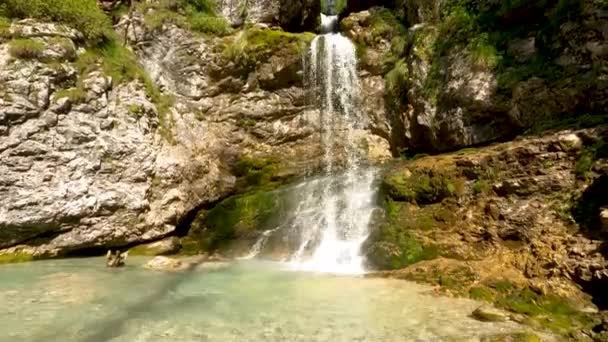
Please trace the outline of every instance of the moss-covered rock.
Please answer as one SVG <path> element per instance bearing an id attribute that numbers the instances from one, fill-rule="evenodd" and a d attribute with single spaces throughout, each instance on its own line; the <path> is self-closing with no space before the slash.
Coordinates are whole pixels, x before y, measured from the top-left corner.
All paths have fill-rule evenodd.
<path id="1" fill-rule="evenodd" d="M 428 204 L 441 202 L 445 198 L 458 195 L 462 190 L 461 180 L 454 178 L 433 170 L 419 170 L 411 171 L 407 169 L 394 172 L 385 177 L 383 181 L 383 188 L 390 197 L 397 201 L 404 201 L 421 204 Z"/>
<path id="2" fill-rule="evenodd" d="M 231 163 L 230 167 L 231 171 L 237 178 L 237 182 L 235 191 L 238 193 L 244 193 L 263 190 L 268 191 L 273 190 L 294 180 L 299 171 L 294 167 L 295 163 L 279 156 L 273 155 L 246 154 L 239 157 Z"/>
<path id="3" fill-rule="evenodd" d="M 244 74 L 254 70 L 258 64 L 267 62 L 270 57 L 274 55 L 287 60 L 292 59 L 299 59 L 308 46 L 310 42 L 315 36 L 311 33 L 291 33 L 282 31 L 256 28 L 251 28 L 245 30 L 233 37 L 229 37 L 225 39 L 225 47 L 223 53 L 224 57 L 231 61 L 241 68 Z"/>
<path id="4" fill-rule="evenodd" d="M 11 253 L 6 253 L 0 254 L 0 264 L 17 263 L 33 261 L 37 258 L 34 255 L 26 253 L 20 252 L 13 252 Z"/>
<path id="5" fill-rule="evenodd" d="M 423 260 L 436 259 L 440 254 L 439 248 L 435 244 L 422 240 L 416 231 L 433 229 L 454 219 L 453 215 L 439 207 L 418 208 L 412 205 L 394 202 L 389 199 L 386 203 L 387 211 L 387 219 L 368 239 L 364 247 L 365 252 L 368 262 L 377 269 L 396 269 L 403 268 Z"/>
<path id="6" fill-rule="evenodd" d="M 240 237 L 273 228 L 276 223 L 280 222 L 287 203 L 282 196 L 281 191 L 259 191 L 233 196 L 222 201 L 211 209 L 200 211 L 192 224 L 187 237 L 182 238 L 182 254 L 192 254 L 214 251 L 226 246 L 232 241 Z"/>

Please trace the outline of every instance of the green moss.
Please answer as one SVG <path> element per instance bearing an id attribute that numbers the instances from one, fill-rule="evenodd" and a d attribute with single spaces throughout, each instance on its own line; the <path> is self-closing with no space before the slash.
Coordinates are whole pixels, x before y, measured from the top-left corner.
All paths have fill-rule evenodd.
<path id="1" fill-rule="evenodd" d="M 423 204 L 437 203 L 441 201 L 445 198 L 457 195 L 455 184 L 455 180 L 448 176 L 431 170 L 418 170 L 413 173 L 408 171 L 404 172 L 395 172 L 384 178 L 383 187 L 387 194 L 394 200 L 412 202 Z"/>
<path id="2" fill-rule="evenodd" d="M 10 55 L 14 58 L 21 59 L 36 59 L 41 57 L 43 52 L 45 48 L 44 44 L 38 41 L 30 39 L 15 39 L 10 42 L 8 51 Z"/>
<path id="3" fill-rule="evenodd" d="M 83 33 L 85 37 L 89 42 L 96 43 L 101 41 L 113 32 L 110 20 L 98 6 L 95 0 L 81 0 L 77 1 L 71 0 L 3 0 L 6 6 L 5 13 L 8 17 L 48 19 L 71 26 Z"/>
<path id="4" fill-rule="evenodd" d="M 242 32 L 225 46 L 223 53 L 224 57 L 232 61 L 246 71 L 253 71 L 258 63 L 267 61 L 269 57 L 280 50 L 283 55 L 299 56 L 304 52 L 315 35 L 311 33 L 291 33 L 275 30 L 250 28 Z"/>
<path id="5" fill-rule="evenodd" d="M 486 283 L 481 286 L 474 287 L 469 290 L 469 296 L 474 299 L 484 300 L 490 302 L 503 309 L 516 313 L 528 316 L 528 323 L 541 326 L 551 330 L 564 336 L 568 336 L 574 330 L 586 328 L 590 328 L 595 324 L 592 316 L 574 309 L 569 300 L 555 295 L 544 295 L 535 292 L 526 287 L 521 287 L 505 279 Z"/>
<path id="6" fill-rule="evenodd" d="M 264 230 L 274 228 L 274 224 L 278 223 L 287 203 L 281 196 L 281 192 L 273 191 L 259 191 L 230 197 L 222 201 L 209 211 L 201 212 L 193 224 L 187 238 L 182 239 L 183 253 L 190 254 L 212 251 L 222 247 L 237 237 L 255 230 Z"/>
<path id="7" fill-rule="evenodd" d="M 544 327 L 552 330 L 566 336 L 576 327 L 588 327 L 592 322 L 589 316 L 574 309 L 567 300 L 556 296 L 549 295 L 545 296 L 537 294 L 529 289 L 526 288 L 521 290 L 514 290 L 498 300 L 497 304 L 502 307 L 513 312 L 530 316 L 533 321 Z"/>
<path id="8" fill-rule="evenodd" d="M 594 144 L 590 146 L 585 147 L 578 158 L 577 163 L 575 169 L 575 173 L 577 177 L 583 179 L 587 179 L 588 175 L 592 168 L 598 158 L 604 158 L 608 156 L 608 144 L 602 141 Z"/>
<path id="9" fill-rule="evenodd" d="M 472 187 L 473 193 L 477 195 L 486 193 L 490 188 L 490 187 L 487 181 L 485 180 L 479 179 L 474 182 Z"/>
<path id="10" fill-rule="evenodd" d="M 243 156 L 234 167 L 233 173 L 238 177 L 245 180 L 248 188 L 254 187 L 259 188 L 273 188 L 281 184 L 281 180 L 278 176 L 280 169 L 280 165 L 279 160 L 272 157 L 265 157 Z"/>
<path id="11" fill-rule="evenodd" d="M 368 239 L 367 257 L 375 266 L 381 269 L 396 269 L 403 268 L 420 261 L 433 259 L 440 256 L 440 249 L 433 244 L 425 243 L 417 237 L 416 231 L 427 231 L 452 223 L 455 217 L 449 210 L 438 205 L 433 205 L 422 208 L 417 208 L 411 204 L 394 201 L 387 197 L 386 204 L 387 221 Z"/>
<path id="12" fill-rule="evenodd" d="M 17 263 L 19 263 L 33 261 L 36 259 L 33 255 L 19 252 L 14 252 L 16 253 L 12 253 L 0 254 L 0 264 Z"/>
<path id="13" fill-rule="evenodd" d="M 492 292 L 488 289 L 483 287 L 473 287 L 469 289 L 469 297 L 476 300 L 481 300 L 492 303 L 494 300 L 494 296 Z"/>

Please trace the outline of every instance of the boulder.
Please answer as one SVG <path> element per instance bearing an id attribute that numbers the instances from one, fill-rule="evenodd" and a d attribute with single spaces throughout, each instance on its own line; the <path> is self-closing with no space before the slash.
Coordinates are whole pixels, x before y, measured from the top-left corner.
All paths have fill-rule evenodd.
<path id="1" fill-rule="evenodd" d="M 482 305 L 472 312 L 472 317 L 480 321 L 487 322 L 500 322 L 508 320 L 508 316 L 503 312 L 491 306 L 487 305 Z"/>
<path id="2" fill-rule="evenodd" d="M 161 256 L 157 256 L 145 264 L 144 267 L 150 269 L 160 271 L 176 271 L 185 270 L 191 267 L 191 263 L 167 257 Z"/>

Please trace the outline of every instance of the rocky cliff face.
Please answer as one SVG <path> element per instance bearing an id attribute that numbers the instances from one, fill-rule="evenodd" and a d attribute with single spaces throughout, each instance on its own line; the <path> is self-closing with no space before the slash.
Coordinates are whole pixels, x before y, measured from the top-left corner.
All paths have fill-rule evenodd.
<path id="1" fill-rule="evenodd" d="M 391 100 L 387 109 L 394 114 L 394 150 L 442 151 L 511 138 L 527 130 L 560 126 L 576 117 L 587 115 L 592 123 L 606 120 L 608 37 L 608 14 L 600 1 L 566 1 L 550 5 L 535 1 L 520 5 L 497 1 L 396 1 L 388 10 L 376 7 L 364 12 L 354 13 L 343 21 L 343 29 L 360 44 L 363 56 L 385 76 L 388 96 Z M 518 26 L 521 21 L 534 23 L 524 29 Z"/>
<path id="2" fill-rule="evenodd" d="M 604 246 L 606 233 L 602 225 L 603 208 L 608 201 L 601 189 L 605 189 L 608 175 L 608 128 L 603 126 L 593 129 L 564 132 L 539 138 L 530 138 L 442 155 L 425 157 L 393 166 L 384 179 L 384 190 L 387 197 L 387 217 L 367 242 L 366 253 L 373 266 L 383 269 L 403 269 L 386 275 L 433 283 L 449 293 L 474 297 L 490 301 L 515 313 L 530 315 L 542 325 L 573 338 L 585 339 L 606 330 L 599 315 L 587 317 L 576 311 L 592 312 L 593 303 L 602 310 L 606 309 L 606 297 L 599 289 L 604 288 L 608 279 L 608 261 Z M 574 308 L 566 317 L 559 317 L 564 314 L 548 308 L 548 297 L 556 295 L 575 301 Z M 543 321 L 542 314 L 550 318 L 555 325 Z M 538 293 L 525 295 L 520 291 L 530 291 Z"/>
<path id="3" fill-rule="evenodd" d="M 294 34 L 265 26 L 277 24 L 287 28 L 307 29 L 318 11 L 313 3 L 303 2 L 294 7 L 274 1 L 268 18 L 255 17 L 253 9 L 263 6 L 253 2 L 248 21 L 257 26 L 221 34 L 197 34 L 172 21 L 150 22 L 161 14 L 155 5 L 138 6 L 118 19 L 114 29 L 136 56 L 122 47 L 105 48 L 99 51 L 86 46 L 81 33 L 63 25 L 30 20 L 14 21 L 3 32 L 0 47 L 0 170 L 0 247 L 6 252 L 21 252 L 43 256 L 60 255 L 95 248 L 119 247 L 158 239 L 175 233 L 177 227 L 200 208 L 208 206 L 231 194 L 262 186 L 274 186 L 292 178 L 314 172 L 320 163 L 319 114 L 310 104 L 303 82 L 303 57 L 313 33 Z M 359 134 L 373 162 L 390 157 L 386 131 L 388 126 L 382 112 L 371 113 L 373 123 Z"/>

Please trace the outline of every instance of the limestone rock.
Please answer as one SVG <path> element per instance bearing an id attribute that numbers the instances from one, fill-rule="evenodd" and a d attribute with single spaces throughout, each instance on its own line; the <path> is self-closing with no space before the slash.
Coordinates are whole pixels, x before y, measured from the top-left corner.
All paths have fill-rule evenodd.
<path id="1" fill-rule="evenodd" d="M 177 224 L 193 211 L 250 187 L 246 163 L 269 162 L 267 181 L 278 182 L 315 171 L 321 163 L 320 112 L 307 105 L 307 93 L 303 83 L 303 66 L 300 50 L 289 44 L 279 44 L 269 56 L 251 68 L 240 66 L 223 53 L 227 43 L 240 38 L 240 32 L 225 39 L 195 35 L 170 23 L 157 30 L 147 27 L 142 13 L 136 11 L 120 18 L 117 28 L 168 102 L 162 106 L 149 95 L 150 89 L 137 81 L 119 82 L 93 67 L 90 72 L 80 74 L 71 54 L 85 50 L 80 33 L 62 25 L 23 20 L 12 24 L 10 31 L 41 41 L 52 64 L 36 60 L 11 60 L 6 43 L 0 45 L 0 219 L 0 246 L 41 256 L 58 255 L 87 248 L 117 248 L 162 238 L 174 232 Z M 378 77 L 365 83 L 364 92 L 372 95 L 366 105 L 365 124 L 357 133 L 357 138 L 373 163 L 385 160 L 391 155 L 388 139 L 390 128 L 380 97 L 382 79 Z M 303 0 L 291 2 L 270 1 L 273 19 L 266 24 L 289 23 L 304 29 L 308 19 L 294 15 L 299 11 L 285 6 L 295 4 L 318 20 L 318 2 Z M 268 30 L 256 29 L 259 34 L 273 33 Z M 302 34 L 309 41 L 313 35 Z"/>
<path id="2" fill-rule="evenodd" d="M 478 320 L 486 322 L 499 322 L 508 320 L 508 315 L 501 311 L 491 306 L 487 305 L 483 305 L 475 309 L 472 313 L 472 317 Z"/>
<path id="3" fill-rule="evenodd" d="M 234 26 L 241 26 L 246 23 L 255 24 L 279 25 L 286 30 L 298 32 L 303 31 L 310 31 L 314 30 L 320 14 L 320 2 L 311 0 L 290 0 L 286 1 L 270 0 L 221 0 L 216 3 L 220 13 Z"/>

